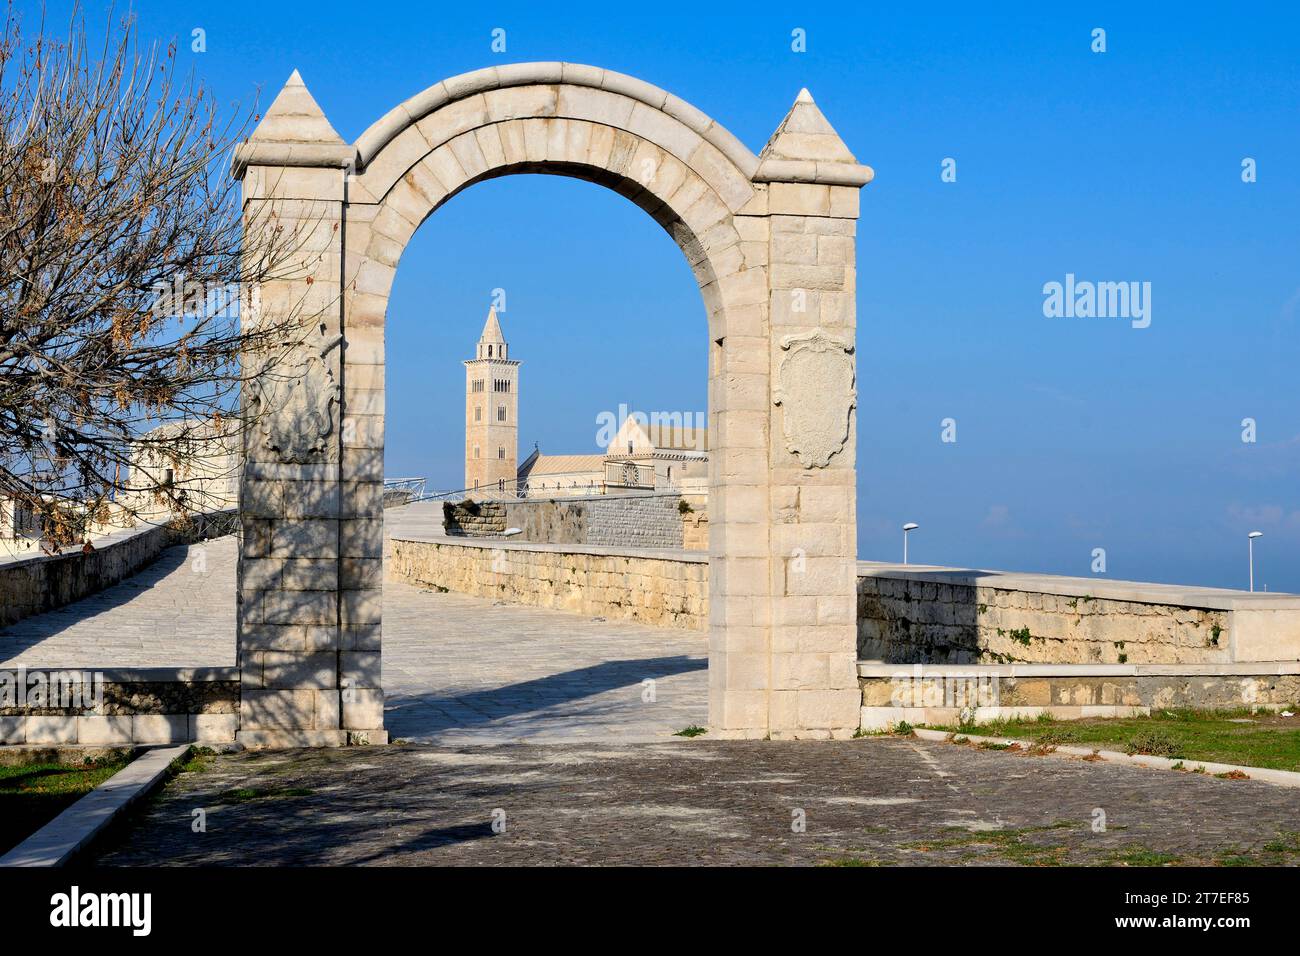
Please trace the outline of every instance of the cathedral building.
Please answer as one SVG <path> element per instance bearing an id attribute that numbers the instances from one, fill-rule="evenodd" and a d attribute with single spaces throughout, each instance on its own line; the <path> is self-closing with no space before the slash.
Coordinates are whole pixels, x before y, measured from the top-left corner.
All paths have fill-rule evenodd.
<path id="1" fill-rule="evenodd" d="M 672 489 L 703 497 L 707 490 L 708 436 L 706 427 L 694 427 L 680 415 L 626 416 L 602 453 L 546 455 L 537 446 L 521 464 L 517 455 L 520 362 L 508 358 L 508 346 L 495 310 L 491 309 L 477 344 L 475 358 L 466 361 L 466 411 L 465 488 L 471 496 L 477 490 L 482 496 L 558 497 Z"/>

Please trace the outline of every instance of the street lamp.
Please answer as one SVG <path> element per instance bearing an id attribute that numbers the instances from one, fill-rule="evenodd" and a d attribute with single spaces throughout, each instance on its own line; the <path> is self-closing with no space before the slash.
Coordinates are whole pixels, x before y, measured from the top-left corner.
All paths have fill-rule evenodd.
<path id="1" fill-rule="evenodd" d="M 903 525 L 904 538 L 903 543 L 903 564 L 908 565 L 908 539 L 909 533 L 919 527 L 917 523 L 910 522 Z"/>
<path id="2" fill-rule="evenodd" d="M 1253 547 L 1254 539 L 1262 537 L 1263 533 L 1259 531 L 1251 531 L 1248 535 L 1249 571 L 1249 591 L 1254 592 L 1253 573 Z"/>

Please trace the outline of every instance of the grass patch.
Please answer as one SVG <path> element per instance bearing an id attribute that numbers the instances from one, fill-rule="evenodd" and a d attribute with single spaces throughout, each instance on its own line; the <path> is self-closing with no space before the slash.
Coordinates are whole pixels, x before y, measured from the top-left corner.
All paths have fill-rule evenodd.
<path id="1" fill-rule="evenodd" d="M 128 756 L 74 764 L 44 763 L 21 766 L 0 766 L 0 853 L 7 852 L 83 796 L 107 780 L 130 762 Z"/>
<path id="2" fill-rule="evenodd" d="M 200 773 L 206 771 L 210 763 L 210 759 L 216 755 L 216 751 L 207 747 L 191 746 L 188 751 L 173 767 L 173 775 L 181 773 Z"/>
<path id="3" fill-rule="evenodd" d="M 1173 734 L 1163 728 L 1147 728 L 1136 732 L 1126 744 L 1125 752 L 1129 754 L 1141 754 L 1168 757 L 1172 758 L 1185 756 L 1182 742 Z"/>
<path id="4" fill-rule="evenodd" d="M 852 856 L 841 856 L 824 861 L 821 865 L 835 867 L 879 867 L 884 865 L 881 861 Z"/>
<path id="5" fill-rule="evenodd" d="M 1284 718 L 1272 713 L 1254 713 L 1247 709 L 1213 711 L 1184 709 L 1158 711 L 1149 717 L 1097 718 L 1064 721 L 1043 717 L 995 721 L 977 728 L 966 726 L 942 726 L 935 729 L 995 737 L 1012 737 L 1043 744 L 1088 746 L 1095 749 L 1159 755 L 1181 759 L 1192 773 L 1200 762 L 1217 762 L 1300 772 L 1300 717 Z M 1232 722 L 1247 717 L 1248 723 Z"/>
<path id="6" fill-rule="evenodd" d="M 707 730 L 697 725 L 691 725 L 675 733 L 674 736 L 693 738 L 707 733 Z"/>
<path id="7" fill-rule="evenodd" d="M 1135 845 L 1131 845 L 1122 848 L 1110 854 L 1107 858 L 1107 862 L 1112 865 L 1126 866 L 1157 867 L 1177 865 L 1183 862 L 1181 857 L 1171 854 L 1154 851 Z"/>
<path id="8" fill-rule="evenodd" d="M 1063 844 L 1041 841 L 1042 836 L 1056 830 L 1079 828 L 1080 824 L 1070 821 L 1059 821 L 1047 826 L 969 832 L 948 830 L 951 836 L 903 844 L 904 848 L 926 853 L 954 850 L 983 851 L 962 854 L 962 862 L 976 861 L 982 855 L 993 855 L 1006 862 L 1028 866 L 1057 866 L 1068 862 L 1070 848 Z"/>

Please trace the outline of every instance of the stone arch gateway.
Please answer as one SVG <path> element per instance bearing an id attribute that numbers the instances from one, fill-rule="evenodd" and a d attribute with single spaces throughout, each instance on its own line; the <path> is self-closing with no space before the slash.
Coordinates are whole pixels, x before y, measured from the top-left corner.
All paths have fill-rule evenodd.
<path id="1" fill-rule="evenodd" d="M 245 400 L 260 411 L 259 426 L 246 432 L 239 583 L 240 741 L 249 746 L 322 746 L 385 741 L 381 672 L 385 315 L 401 253 L 420 223 L 450 197 L 481 180 L 522 172 L 566 175 L 605 185 L 639 205 L 671 234 L 696 275 L 708 315 L 710 460 L 709 721 L 714 737 L 846 737 L 856 730 L 855 237 L 859 188 L 871 180 L 804 90 L 759 156 L 695 107 L 641 80 L 589 66 L 535 62 L 489 68 L 442 81 L 394 108 L 349 146 L 337 134 L 295 72 L 234 160 L 247 229 L 297 225 L 303 232 L 294 273 L 260 287 L 260 308 L 302 310 L 310 332 L 287 371 L 254 378 Z"/>

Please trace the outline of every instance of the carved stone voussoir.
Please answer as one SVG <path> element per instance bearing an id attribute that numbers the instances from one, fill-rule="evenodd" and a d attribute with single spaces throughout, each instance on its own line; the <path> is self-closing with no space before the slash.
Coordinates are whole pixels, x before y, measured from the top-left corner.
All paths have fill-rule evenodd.
<path id="1" fill-rule="evenodd" d="M 804 468 L 825 468 L 834 456 L 842 450 L 848 438 L 852 412 L 856 405 L 856 378 L 853 346 L 818 329 L 810 333 L 791 335 L 782 339 L 780 346 L 784 353 L 779 364 L 775 403 L 783 408 L 783 429 L 787 451 L 798 458 Z"/>

